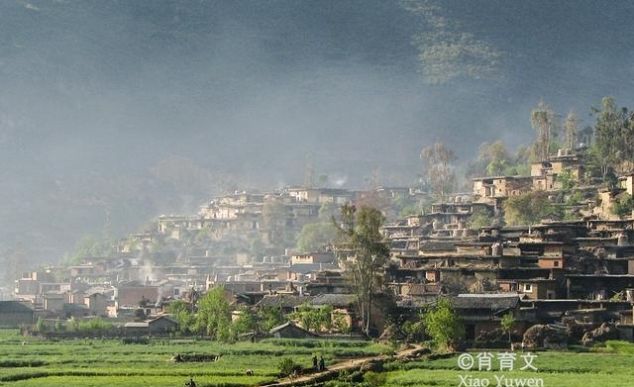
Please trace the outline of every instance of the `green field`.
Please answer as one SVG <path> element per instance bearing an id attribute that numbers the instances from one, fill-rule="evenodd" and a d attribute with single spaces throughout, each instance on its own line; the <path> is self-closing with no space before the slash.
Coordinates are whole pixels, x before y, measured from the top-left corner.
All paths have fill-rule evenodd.
<path id="1" fill-rule="evenodd" d="M 461 385 L 462 380 L 460 376 L 465 377 L 465 383 L 486 379 L 490 381 L 489 386 L 497 386 L 495 375 L 516 379 L 538 378 L 543 380 L 543 386 L 562 387 L 625 387 L 634 386 L 634 344 L 618 342 L 609 342 L 605 348 L 596 349 L 590 352 L 536 352 L 537 358 L 532 362 L 538 371 L 518 371 L 518 366 L 524 366 L 524 361 L 518 357 L 513 372 L 499 372 L 497 360 L 493 360 L 493 372 L 477 371 L 477 359 L 475 370 L 463 371 L 458 368 L 456 356 L 446 359 L 419 361 L 403 364 L 392 364 L 388 366 L 391 370 L 387 373 L 386 386 L 412 386 L 456 387 Z"/>
<path id="2" fill-rule="evenodd" d="M 0 386 L 182 386 L 192 375 L 200 386 L 246 386 L 276 379 L 278 372 L 278 364 L 281 358 L 290 357 L 308 368 L 312 354 L 323 354 L 329 365 L 339 360 L 391 352 L 391 347 L 365 342 L 312 340 L 267 340 L 257 343 L 220 344 L 202 340 L 154 340 L 147 344 L 123 344 L 117 340 L 68 340 L 56 342 L 18 336 L 16 331 L 0 331 Z M 496 371 L 498 364 L 493 360 L 494 370 L 490 372 L 462 371 L 457 367 L 457 357 L 433 360 L 421 360 L 405 363 L 387 363 L 385 386 L 426 386 L 445 387 L 462 385 L 460 376 L 471 376 L 470 381 L 488 379 L 491 387 L 498 385 L 494 375 L 503 375 L 509 378 L 542 378 L 544 386 L 573 387 L 582 386 L 595 387 L 612 386 L 621 387 L 634 385 L 634 344 L 619 342 L 609 342 L 606 347 L 594 349 L 588 352 L 538 352 L 533 364 L 538 371 L 516 371 L 524 362 L 518 357 L 515 371 Z M 175 363 L 170 360 L 176 353 L 218 355 L 220 360 L 214 362 L 188 363 Z M 245 374 L 247 368 L 254 371 L 253 377 Z"/>
<path id="3" fill-rule="evenodd" d="M 199 386 L 236 386 L 251 385 L 277 378 L 279 359 L 289 357 L 308 367 L 314 353 L 323 354 L 328 364 L 337 360 L 361 356 L 366 356 L 389 352 L 390 347 L 366 342 L 310 340 L 268 340 L 258 343 L 221 344 L 205 341 L 154 340 L 148 344 L 124 344 L 116 340 L 68 340 L 57 342 L 21 337 L 14 331 L 2 331 L 0 335 L 0 386 L 182 386 L 192 375 Z M 175 363 L 169 360 L 176 354 L 207 354 L 220 356 L 218 361 L 198 363 Z M 246 369 L 254 370 L 253 376 L 245 376 Z"/>

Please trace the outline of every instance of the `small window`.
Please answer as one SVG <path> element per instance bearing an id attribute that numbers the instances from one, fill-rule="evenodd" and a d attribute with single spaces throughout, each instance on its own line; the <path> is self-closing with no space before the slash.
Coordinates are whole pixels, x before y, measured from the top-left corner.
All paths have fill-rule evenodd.
<path id="1" fill-rule="evenodd" d="M 555 266 L 553 267 L 559 267 L 559 261 L 555 260 L 553 265 Z"/>
<path id="2" fill-rule="evenodd" d="M 532 292 L 532 284 L 524 284 L 524 292 Z"/>

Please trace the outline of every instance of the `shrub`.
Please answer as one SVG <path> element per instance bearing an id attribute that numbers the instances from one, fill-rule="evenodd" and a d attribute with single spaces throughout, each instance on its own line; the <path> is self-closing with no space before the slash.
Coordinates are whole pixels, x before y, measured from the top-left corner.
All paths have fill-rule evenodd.
<path id="1" fill-rule="evenodd" d="M 301 366 L 294 361 L 293 359 L 289 358 L 284 358 L 280 361 L 279 365 L 279 368 L 281 376 L 288 376 L 293 374 L 297 371 L 301 371 Z"/>

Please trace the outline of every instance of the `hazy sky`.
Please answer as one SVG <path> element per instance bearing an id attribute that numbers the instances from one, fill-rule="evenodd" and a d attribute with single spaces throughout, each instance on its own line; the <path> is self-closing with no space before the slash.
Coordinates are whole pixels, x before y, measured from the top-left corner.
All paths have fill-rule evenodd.
<path id="1" fill-rule="evenodd" d="M 573 108 L 587 125 L 593 122 L 588 109 L 605 95 L 615 95 L 619 104 L 632 106 L 634 70 L 634 3 L 627 1 L 396 1 L 371 0 L 135 1 L 7 0 L 0 2 L 0 151 L 2 186 L 0 216 L 0 252 L 22 242 L 31 247 L 37 259 L 55 259 L 83 234 L 103 232 L 104 227 L 119 236 L 163 212 L 192 211 L 206 195 L 238 186 L 270 188 L 301 182 L 307 153 L 318 172 L 351 186 L 362 186 L 375 167 L 387 184 L 409 184 L 420 170 L 418 151 L 427 143 L 441 139 L 457 150 L 463 162 L 472 157 L 481 142 L 502 138 L 514 147 L 532 139 L 528 116 L 530 109 L 541 97 L 563 115 Z"/>

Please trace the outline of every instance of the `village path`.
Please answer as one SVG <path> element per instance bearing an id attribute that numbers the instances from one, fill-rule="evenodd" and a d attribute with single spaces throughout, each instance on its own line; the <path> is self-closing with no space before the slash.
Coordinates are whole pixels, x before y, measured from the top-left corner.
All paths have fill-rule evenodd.
<path id="1" fill-rule="evenodd" d="M 401 360 L 415 358 L 427 350 L 419 345 L 414 345 L 413 347 L 402 350 L 398 352 L 393 356 L 382 355 L 367 357 L 352 359 L 337 363 L 330 366 L 324 371 L 309 374 L 291 378 L 291 377 L 282 378 L 272 382 L 260 384 L 259 387 L 280 387 L 303 386 L 309 385 L 333 379 L 343 372 L 357 371 L 363 368 L 364 366 L 373 362 L 384 361 L 391 359 Z"/>

